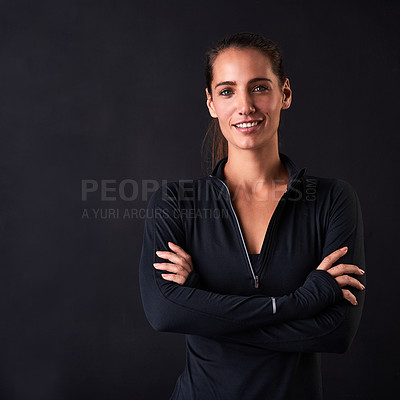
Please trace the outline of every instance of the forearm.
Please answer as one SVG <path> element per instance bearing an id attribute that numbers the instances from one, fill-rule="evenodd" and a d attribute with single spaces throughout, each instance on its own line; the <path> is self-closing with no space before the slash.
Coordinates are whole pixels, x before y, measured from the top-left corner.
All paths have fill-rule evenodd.
<path id="1" fill-rule="evenodd" d="M 151 257 L 143 252 L 140 267 L 140 282 L 142 298 L 145 311 L 151 325 L 157 330 L 209 336 L 229 334 L 286 322 L 300 317 L 305 318 L 318 314 L 328 305 L 333 304 L 341 297 L 341 290 L 326 271 L 313 271 L 308 277 L 304 285 L 293 293 L 288 295 L 274 298 L 262 295 L 245 296 L 225 295 L 214 293 L 200 289 L 180 285 L 163 279 L 160 272 L 153 269 Z"/>
<path id="2" fill-rule="evenodd" d="M 352 291 L 357 298 L 358 306 L 353 306 L 347 301 L 343 299 L 339 302 L 329 307 L 319 314 L 311 318 L 290 321 L 241 332 L 235 332 L 228 336 L 215 337 L 218 339 L 232 342 L 236 342 L 257 347 L 261 350 L 270 350 L 296 352 L 328 352 L 341 353 L 347 350 L 351 343 L 356 333 L 362 313 L 365 296 L 365 292 L 353 289 Z M 184 283 L 201 285 L 201 278 L 194 270 L 190 282 Z M 365 275 L 358 279 L 365 285 Z"/>
<path id="3" fill-rule="evenodd" d="M 348 349 L 352 342 L 357 331 L 362 312 L 365 295 L 363 291 L 356 294 L 358 305 L 354 306 L 343 300 L 328 308 L 323 312 L 316 316 L 308 319 L 291 321 L 275 325 L 233 334 L 228 336 L 218 338 L 218 339 L 233 342 L 254 346 L 262 350 L 270 350 L 292 352 L 322 352 L 343 353 Z"/>

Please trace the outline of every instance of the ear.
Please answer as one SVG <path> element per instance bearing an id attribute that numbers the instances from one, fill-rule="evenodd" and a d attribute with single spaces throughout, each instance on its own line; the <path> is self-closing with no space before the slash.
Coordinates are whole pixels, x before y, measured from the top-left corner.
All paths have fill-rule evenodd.
<path id="1" fill-rule="evenodd" d="M 216 114 L 213 102 L 212 97 L 207 88 L 205 89 L 206 93 L 206 97 L 207 97 L 206 103 L 210 114 L 212 118 L 217 118 L 217 114 Z"/>
<path id="2" fill-rule="evenodd" d="M 289 79 L 287 77 L 282 88 L 282 95 L 283 93 L 282 102 L 282 110 L 287 109 L 290 107 L 292 99 L 292 91 L 290 87 Z"/>

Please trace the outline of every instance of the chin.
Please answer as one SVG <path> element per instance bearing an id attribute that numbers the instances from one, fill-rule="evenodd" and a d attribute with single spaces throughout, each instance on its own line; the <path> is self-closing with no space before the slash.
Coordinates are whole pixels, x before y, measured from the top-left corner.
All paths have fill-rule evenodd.
<path id="1" fill-rule="evenodd" d="M 261 147 L 260 144 L 254 143 L 237 143 L 233 146 L 236 148 L 242 150 L 253 150 L 257 149 Z"/>

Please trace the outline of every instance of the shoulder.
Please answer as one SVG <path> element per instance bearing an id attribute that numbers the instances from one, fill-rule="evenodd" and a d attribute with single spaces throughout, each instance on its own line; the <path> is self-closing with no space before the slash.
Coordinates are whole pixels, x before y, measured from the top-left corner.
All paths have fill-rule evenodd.
<path id="1" fill-rule="evenodd" d="M 169 182 L 161 184 L 155 192 L 151 195 L 148 203 L 148 207 L 157 207 L 175 203 L 178 198 L 179 191 L 178 188 L 179 187 L 178 182 Z"/>
<path id="2" fill-rule="evenodd" d="M 335 215 L 345 217 L 351 219 L 360 213 L 360 202 L 356 191 L 352 184 L 345 180 L 338 178 L 331 178 L 306 175 L 304 180 L 305 184 L 305 192 L 307 195 L 310 191 L 311 185 L 314 185 L 315 200 L 317 201 L 316 205 L 321 215 L 331 218 Z"/>
<path id="3" fill-rule="evenodd" d="M 201 177 L 203 178 L 191 179 L 184 179 L 173 181 L 167 182 L 161 185 L 152 195 L 149 200 L 149 206 L 168 206 L 178 207 L 181 202 L 186 200 L 196 198 L 196 194 L 201 188 L 209 183 L 208 177 Z"/>
<path id="4" fill-rule="evenodd" d="M 304 185 L 306 189 L 314 186 L 319 196 L 327 196 L 333 199 L 339 196 L 347 196 L 352 197 L 357 196 L 356 190 L 354 188 L 348 181 L 338 178 L 321 177 L 312 175 L 304 175 Z"/>

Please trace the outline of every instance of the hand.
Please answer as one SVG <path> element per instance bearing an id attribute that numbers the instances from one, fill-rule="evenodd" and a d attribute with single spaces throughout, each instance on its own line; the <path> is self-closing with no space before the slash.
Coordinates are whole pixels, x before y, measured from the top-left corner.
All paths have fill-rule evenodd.
<path id="1" fill-rule="evenodd" d="M 182 285 L 186 280 L 189 274 L 193 270 L 193 266 L 191 256 L 187 253 L 180 247 L 172 242 L 168 242 L 168 245 L 173 252 L 165 251 L 156 251 L 157 256 L 171 261 L 171 263 L 154 263 L 153 265 L 156 269 L 171 272 L 167 274 L 160 274 L 164 279 L 169 280 Z"/>
<path id="2" fill-rule="evenodd" d="M 348 249 L 347 246 L 337 250 L 325 257 L 321 263 L 316 269 L 325 270 L 329 273 L 335 278 L 338 283 L 340 287 L 351 286 L 355 288 L 360 290 L 364 290 L 366 288 L 358 280 L 348 275 L 349 274 L 363 275 L 366 272 L 361 269 L 355 265 L 351 264 L 340 264 L 333 267 L 332 268 L 332 264 L 336 262 L 339 258 L 345 255 Z M 350 291 L 346 289 L 342 289 L 343 295 L 344 298 L 354 305 L 358 305 L 356 298 Z"/>

